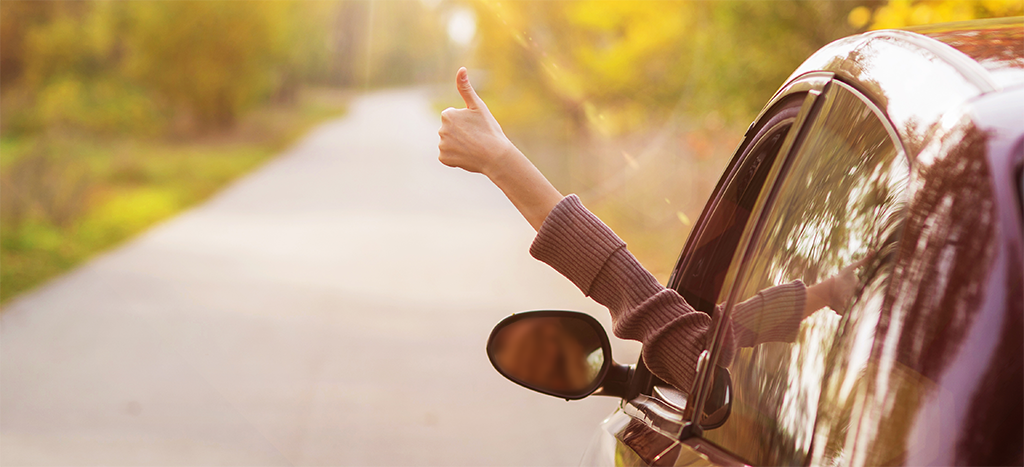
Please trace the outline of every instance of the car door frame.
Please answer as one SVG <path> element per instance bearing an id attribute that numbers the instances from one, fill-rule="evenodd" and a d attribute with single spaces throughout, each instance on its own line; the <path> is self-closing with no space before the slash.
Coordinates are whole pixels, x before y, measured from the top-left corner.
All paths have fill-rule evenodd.
<path id="1" fill-rule="evenodd" d="M 859 95 L 886 128 L 890 138 L 907 161 L 909 167 L 913 167 L 913 161 L 908 157 L 903 143 L 881 106 L 871 100 L 869 94 L 833 76 L 819 88 L 810 91 L 806 105 L 801 110 L 801 116 L 807 113 L 806 118 L 799 118 L 793 127 L 799 130 L 788 135 L 792 140 L 783 146 L 770 173 L 762 186 L 755 209 L 751 213 L 743 234 L 733 253 L 733 262 L 741 258 L 739 267 L 726 277 L 720 290 L 727 293 L 722 314 L 713 318 L 714 335 L 699 364 L 695 387 L 690 393 L 697 396 L 689 398 L 685 413 L 692 428 L 688 435 L 707 444 L 711 442 L 702 438 L 702 430 L 694 422 L 695 414 L 701 414 L 711 386 L 710 376 L 722 353 L 722 344 L 727 327 L 722 324 L 736 303 L 737 284 L 750 274 L 745 265 L 753 253 L 752 249 L 766 226 L 765 211 L 774 205 L 781 179 L 785 176 L 792 159 L 811 129 L 815 120 L 828 115 L 828 110 L 822 111 L 825 100 L 816 98 L 826 94 L 830 86 L 842 86 Z M 731 456 L 730 452 L 723 447 L 713 446 L 719 456 Z M 687 252 L 685 250 L 676 269 L 681 269 Z M 783 97 L 787 93 L 780 91 L 776 99 Z"/>
<path id="2" fill-rule="evenodd" d="M 810 72 L 798 77 L 779 90 L 765 106 L 748 129 L 729 166 L 727 173 L 719 182 L 681 253 L 668 284 L 669 288 L 678 289 L 681 281 L 681 272 L 694 258 L 695 251 L 712 217 L 716 215 L 724 192 L 736 177 L 738 169 L 743 166 L 746 149 L 758 143 L 754 139 L 759 128 L 771 117 L 777 104 L 792 96 L 803 94 L 803 102 L 795 120 L 790 129 L 760 190 L 758 200 L 749 216 L 740 239 L 728 260 L 721 267 L 726 270 L 737 253 L 746 251 L 755 229 L 747 228 L 751 225 L 757 227 L 761 220 L 765 203 L 761 199 L 776 183 L 784 162 L 788 159 L 799 138 L 810 125 L 816 115 L 818 98 L 835 78 L 832 72 Z M 712 333 L 705 351 L 699 360 L 694 386 L 690 389 L 684 412 L 691 425 L 683 437 L 700 435 L 702 430 L 693 415 L 703 413 L 703 408 L 713 383 L 708 377 L 720 357 L 721 347 L 717 343 L 722 341 L 725 329 L 718 316 L 713 316 Z"/>
<path id="3" fill-rule="evenodd" d="M 646 379 L 642 387 L 636 388 L 636 395 L 624 401 L 619 416 L 637 421 L 629 426 L 611 416 L 602 429 L 609 429 L 621 445 L 628 447 L 644 462 L 651 465 L 660 465 L 665 462 L 676 463 L 680 459 L 687 459 L 688 463 L 701 461 L 717 465 L 744 465 L 743 461 L 700 437 L 702 430 L 693 420 L 693 414 L 702 409 L 707 393 L 698 398 L 688 397 L 681 391 L 674 391 L 655 377 Z M 744 139 L 738 146 L 724 176 L 719 181 L 681 252 L 668 283 L 669 289 L 679 286 L 680 272 L 693 258 L 697 243 L 720 206 L 723 192 L 728 189 L 749 155 L 747 150 L 759 142 L 756 138 L 758 131 L 773 116 L 778 104 L 795 96 L 803 95 L 799 112 L 775 158 L 775 162 L 787 160 L 798 136 L 812 121 L 815 102 L 834 77 L 832 72 L 810 72 L 796 78 L 781 88 L 765 106 L 744 134 Z M 710 373 L 710 354 L 706 350 L 698 362 L 696 382 L 688 394 L 698 394 L 700 390 L 710 392 L 711 386 L 705 382 L 706 375 Z M 768 176 L 762 184 L 758 198 L 764 195 L 766 187 L 774 187 L 781 164 L 773 163 Z M 749 216 L 745 225 L 760 221 L 762 212 L 756 209 Z M 729 259 L 749 244 L 749 239 L 741 238 Z M 663 446 L 655 450 L 650 450 L 650 439 L 661 439 Z M 646 371 L 642 358 L 637 365 L 637 374 Z M 714 333 L 719 334 L 721 326 L 713 325 Z M 672 392 L 677 394 L 676 398 L 665 397 Z M 715 349 L 713 342 L 709 341 L 708 349 Z M 692 403 L 700 399 L 700 407 Z M 751 229 L 743 228 L 744 236 Z M 763 206 L 759 200 L 754 206 Z"/>

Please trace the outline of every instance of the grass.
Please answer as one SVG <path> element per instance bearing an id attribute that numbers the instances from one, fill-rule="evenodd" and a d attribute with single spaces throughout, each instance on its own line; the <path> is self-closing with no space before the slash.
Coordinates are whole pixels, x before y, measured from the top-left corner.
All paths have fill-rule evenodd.
<path id="1" fill-rule="evenodd" d="M 345 94 L 321 90 L 304 93 L 294 105 L 269 107 L 251 112 L 230 131 L 178 141 L 124 137 L 102 138 L 52 134 L 0 139 L 0 304 L 6 301 L 77 265 L 98 253 L 129 239 L 152 225 L 204 200 L 232 181 L 262 164 L 317 124 L 345 113 Z"/>

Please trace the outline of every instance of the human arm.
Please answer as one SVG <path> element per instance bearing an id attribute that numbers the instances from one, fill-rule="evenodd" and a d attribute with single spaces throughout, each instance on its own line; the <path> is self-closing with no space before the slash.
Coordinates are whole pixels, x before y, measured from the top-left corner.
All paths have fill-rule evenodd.
<path id="1" fill-rule="evenodd" d="M 439 161 L 446 165 L 485 175 L 499 188 L 533 227 L 538 231 L 553 207 L 562 200 L 563 196 L 507 137 L 485 104 L 472 87 L 466 68 L 459 68 L 456 79 L 457 88 L 466 105 L 465 109 L 448 108 L 441 113 L 442 125 L 439 131 Z"/>
<path id="2" fill-rule="evenodd" d="M 464 68 L 457 73 L 457 87 L 466 105 L 465 109 L 448 108 L 442 114 L 438 160 L 446 165 L 486 175 L 501 189 L 538 233 L 530 253 L 568 278 L 588 296 L 609 309 L 613 319 L 615 336 L 642 342 L 645 363 L 656 375 L 684 390 L 691 385 L 698 355 L 706 348 L 711 326 L 711 315 L 693 309 L 677 292 L 661 285 L 625 247 L 625 243 L 595 216 L 585 209 L 575 196 L 563 197 L 511 142 L 472 87 Z M 738 324 L 728 323 L 721 364 L 729 364 L 738 343 L 747 346 L 795 334 L 804 315 L 805 289 L 801 283 L 769 289 L 736 306 L 733 315 Z M 739 343 L 734 335 L 744 337 Z"/>
<path id="3" fill-rule="evenodd" d="M 811 286 L 806 286 L 799 280 L 761 290 L 754 296 L 735 306 L 731 314 L 732 323 L 737 345 L 741 347 L 750 347 L 767 342 L 791 342 L 795 340 L 800 324 L 803 320 L 822 308 L 829 307 L 838 314 L 844 313 L 849 300 L 854 295 L 858 282 L 855 271 L 870 259 L 872 255 L 868 256 L 841 269 L 838 273 Z"/>
<path id="4" fill-rule="evenodd" d="M 866 257 L 843 268 L 835 275 L 807 288 L 807 298 L 804 310 L 804 317 L 809 316 L 818 310 L 827 306 L 839 314 L 843 313 L 849 300 L 855 293 L 858 281 L 855 271 L 872 258 L 874 254 L 868 254 Z"/>
<path id="5" fill-rule="evenodd" d="M 531 255 L 552 267 L 575 284 L 584 294 L 608 308 L 613 320 L 613 332 L 617 337 L 643 342 L 643 361 L 655 375 L 683 390 L 691 388 L 698 356 L 706 347 L 712 320 L 708 314 L 693 309 L 676 291 L 664 287 L 646 270 L 626 248 L 625 243 L 583 206 L 575 195 L 570 195 L 557 204 L 543 224 L 530 249 Z M 731 362 L 735 346 L 730 328 L 726 334 L 721 363 Z"/>

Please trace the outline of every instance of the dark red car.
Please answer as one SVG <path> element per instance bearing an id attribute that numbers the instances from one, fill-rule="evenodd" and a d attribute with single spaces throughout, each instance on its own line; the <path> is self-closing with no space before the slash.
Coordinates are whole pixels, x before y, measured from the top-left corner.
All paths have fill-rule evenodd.
<path id="1" fill-rule="evenodd" d="M 694 307 L 713 316 L 715 336 L 696 365 L 695 387 L 674 388 L 652 376 L 641 361 L 628 366 L 612 362 L 606 334 L 591 317 L 570 312 L 519 313 L 506 319 L 493 331 L 487 351 L 498 370 L 521 385 L 570 400 L 598 394 L 623 398 L 621 409 L 604 421 L 583 465 L 891 465 L 1024 465 L 1024 297 L 1022 203 L 1024 192 L 1024 20 L 1016 18 L 933 26 L 923 29 L 874 31 L 832 42 L 806 60 L 768 103 L 751 126 L 684 247 L 669 284 Z M 766 289 L 796 280 L 814 285 L 852 263 L 862 263 L 852 299 L 811 313 L 786 340 L 740 348 L 727 368 L 721 358 L 727 319 L 736 305 Z M 541 325 L 562 329 L 579 347 L 579 372 L 553 386 L 511 372 L 500 353 L 513 329 Z M 536 365 L 568 371 L 577 364 L 537 360 Z"/>

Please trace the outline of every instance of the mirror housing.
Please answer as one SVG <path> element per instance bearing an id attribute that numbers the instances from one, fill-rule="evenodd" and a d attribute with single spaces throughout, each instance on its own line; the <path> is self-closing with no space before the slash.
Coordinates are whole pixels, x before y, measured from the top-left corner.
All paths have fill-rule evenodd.
<path id="1" fill-rule="evenodd" d="M 517 313 L 507 317 L 497 324 L 490 334 L 487 344 L 487 356 L 496 370 L 510 380 L 531 390 L 569 400 L 579 400 L 592 394 L 625 397 L 632 368 L 612 361 L 610 342 L 601 324 L 590 315 L 574 311 L 546 310 Z"/>

